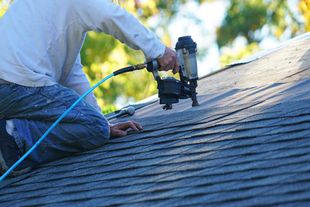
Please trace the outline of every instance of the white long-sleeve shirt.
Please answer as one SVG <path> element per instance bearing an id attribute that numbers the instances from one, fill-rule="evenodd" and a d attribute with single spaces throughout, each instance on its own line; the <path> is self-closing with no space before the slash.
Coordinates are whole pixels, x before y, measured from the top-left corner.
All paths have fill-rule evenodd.
<path id="1" fill-rule="evenodd" d="M 83 72 L 79 54 L 84 41 L 85 36 L 88 31 L 96 31 L 105 33 L 113 36 L 134 49 L 141 49 L 147 59 L 154 59 L 164 54 L 165 47 L 157 38 L 154 34 L 145 28 L 137 19 L 120 7 L 108 0 L 15 0 L 6 13 L 0 21 L 0 80 L 2 80 L 30 87 L 39 87 L 52 85 L 58 83 L 73 89 L 81 95 L 90 88 L 88 80 Z M 86 101 L 91 105 L 97 108 L 97 104 L 93 94 Z"/>

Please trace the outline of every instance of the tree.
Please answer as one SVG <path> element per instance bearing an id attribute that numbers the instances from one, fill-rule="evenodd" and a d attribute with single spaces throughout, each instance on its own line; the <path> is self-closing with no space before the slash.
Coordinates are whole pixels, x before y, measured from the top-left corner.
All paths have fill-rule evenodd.
<path id="1" fill-rule="evenodd" d="M 305 21 L 305 30 L 309 32 L 310 30 L 310 1 L 308 0 L 301 0 L 299 3 L 299 9 L 301 13 L 302 14 Z"/>
<path id="2" fill-rule="evenodd" d="M 238 37 L 246 40 L 246 44 L 234 55 L 229 49 L 226 53 L 222 51 L 223 55 L 221 58 L 223 65 L 230 63 L 229 61 L 237 60 L 243 58 L 248 55 L 259 50 L 259 43 L 267 37 L 273 37 L 278 40 L 282 39 L 287 39 L 310 30 L 310 0 L 301 0 L 295 4 L 293 8 L 289 4 L 290 1 L 282 0 L 275 1 L 269 0 L 231 0 L 231 2 L 223 22 L 217 31 L 217 42 L 220 48 L 231 47 Z M 299 13 L 296 13 L 293 9 L 299 7 Z"/>
<path id="3" fill-rule="evenodd" d="M 9 5 L 9 1 L 1 0 L 0 1 L 0 17 L 3 16 L 7 9 L 8 9 Z"/>

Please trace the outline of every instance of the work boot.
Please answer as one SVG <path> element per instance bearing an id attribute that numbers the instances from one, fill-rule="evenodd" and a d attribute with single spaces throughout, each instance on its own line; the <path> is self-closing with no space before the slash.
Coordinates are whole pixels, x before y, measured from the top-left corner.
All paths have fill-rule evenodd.
<path id="1" fill-rule="evenodd" d="M 21 157 L 21 154 L 19 149 L 13 137 L 7 133 L 6 126 L 6 120 L 1 119 L 0 122 L 0 175 L 2 175 Z M 22 166 L 16 167 L 18 168 L 9 175 L 11 176 L 17 176 L 25 173 L 31 170 L 31 169 L 32 168 L 21 165 Z"/>

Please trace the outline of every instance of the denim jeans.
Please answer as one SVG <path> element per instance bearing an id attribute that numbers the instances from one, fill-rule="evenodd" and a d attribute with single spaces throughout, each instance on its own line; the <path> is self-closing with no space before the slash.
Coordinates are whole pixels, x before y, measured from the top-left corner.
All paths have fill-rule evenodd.
<path id="1" fill-rule="evenodd" d="M 39 87 L 27 87 L 9 83 L 10 84 L 0 84 L 0 119 L 12 120 L 16 128 L 16 132 L 14 136 L 17 145 L 23 154 L 32 147 L 35 143 L 60 115 L 76 101 L 80 97 L 75 91 L 57 84 L 51 86 Z M 50 161 L 69 155 L 73 153 L 96 148 L 103 145 L 109 138 L 109 124 L 102 114 L 86 103 L 82 101 L 57 125 L 39 146 L 26 160 L 34 166 L 38 164 Z"/>

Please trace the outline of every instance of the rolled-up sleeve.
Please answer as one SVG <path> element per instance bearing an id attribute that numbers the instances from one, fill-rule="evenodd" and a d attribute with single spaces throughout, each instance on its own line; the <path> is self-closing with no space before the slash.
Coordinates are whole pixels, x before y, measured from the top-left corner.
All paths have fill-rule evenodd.
<path id="1" fill-rule="evenodd" d="M 79 0 L 74 3 L 75 10 L 80 20 L 86 31 L 92 30 L 109 34 L 113 36 L 122 42 L 134 49 L 138 49 L 142 50 L 147 60 L 157 58 L 163 55 L 165 51 L 165 47 L 159 40 L 154 33 L 149 30 L 142 25 L 135 17 L 119 6 L 112 2 L 108 0 Z"/>

